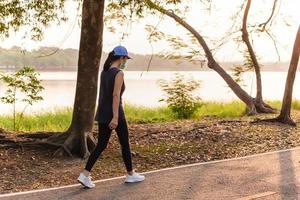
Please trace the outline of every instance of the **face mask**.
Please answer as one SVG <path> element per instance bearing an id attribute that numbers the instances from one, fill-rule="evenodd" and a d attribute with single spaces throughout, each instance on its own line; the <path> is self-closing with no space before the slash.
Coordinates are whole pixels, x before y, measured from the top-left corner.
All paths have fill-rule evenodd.
<path id="1" fill-rule="evenodd" d="M 126 62 L 124 62 L 120 65 L 120 69 L 122 69 L 122 70 L 126 68 Z"/>
<path id="2" fill-rule="evenodd" d="M 121 68 L 122 70 L 126 68 L 126 64 L 124 63 L 123 62 L 120 66 L 120 70 Z"/>

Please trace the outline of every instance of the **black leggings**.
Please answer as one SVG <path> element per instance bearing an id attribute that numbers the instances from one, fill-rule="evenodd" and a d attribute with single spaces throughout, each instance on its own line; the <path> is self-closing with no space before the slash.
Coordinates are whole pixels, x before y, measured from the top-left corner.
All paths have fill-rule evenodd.
<path id="1" fill-rule="evenodd" d="M 95 148 L 89 157 L 85 168 L 88 171 L 90 171 L 100 155 L 107 146 L 112 130 L 107 126 L 110 125 L 106 123 L 104 124 L 100 123 L 101 124 L 98 124 L 99 128 L 98 137 L 98 142 Z M 119 141 L 121 145 L 123 161 L 124 161 L 127 171 L 128 172 L 132 171 L 132 163 L 131 154 L 128 136 L 128 130 L 127 123 L 126 119 L 125 119 L 118 122 L 118 125 L 115 130 L 117 133 Z"/>

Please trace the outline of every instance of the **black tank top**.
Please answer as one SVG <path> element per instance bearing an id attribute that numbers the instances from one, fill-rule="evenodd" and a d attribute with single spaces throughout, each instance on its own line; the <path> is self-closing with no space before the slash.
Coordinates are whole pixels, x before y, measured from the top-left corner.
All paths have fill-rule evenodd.
<path id="1" fill-rule="evenodd" d="M 105 71 L 104 70 L 101 72 L 100 85 L 100 90 L 99 94 L 98 105 L 96 113 L 95 120 L 99 122 L 100 123 L 108 123 L 112 120 L 113 116 L 113 93 L 115 82 L 115 77 L 118 72 L 122 70 L 116 67 L 112 67 Z M 118 121 L 125 119 L 125 116 L 122 104 L 122 96 L 125 89 L 125 88 L 124 80 L 121 89 L 120 99 L 119 110 L 119 116 Z"/>

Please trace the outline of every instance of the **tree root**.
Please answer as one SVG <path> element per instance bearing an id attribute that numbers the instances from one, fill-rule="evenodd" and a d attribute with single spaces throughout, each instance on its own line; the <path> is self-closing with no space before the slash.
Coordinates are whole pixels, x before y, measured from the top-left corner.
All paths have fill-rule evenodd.
<path id="1" fill-rule="evenodd" d="M 85 158 L 89 156 L 91 151 L 95 148 L 96 144 L 96 141 L 92 133 L 87 133 L 87 135 L 85 139 L 84 140 L 86 141 L 82 141 L 82 135 L 81 135 L 77 132 L 76 132 L 69 130 L 61 134 L 56 134 L 46 139 L 49 142 L 63 144 L 54 152 L 53 156 L 60 157 L 64 155 L 64 151 L 68 153 L 68 155 L 73 154 L 78 154 L 81 158 Z"/>
<path id="2" fill-rule="evenodd" d="M 47 141 L 45 141 L 40 144 L 46 144 L 54 146 L 59 147 L 65 151 L 68 155 L 68 156 L 73 157 L 72 153 L 69 151 L 69 150 L 64 144 L 54 143 Z"/>
<path id="3" fill-rule="evenodd" d="M 31 147 L 38 146 L 42 147 L 45 145 L 56 147 L 58 147 L 52 156 L 60 156 L 67 155 L 73 158 L 73 154 L 78 154 L 81 158 L 86 158 L 95 147 L 96 145 L 96 141 L 94 137 L 92 132 L 86 132 L 87 136 L 83 139 L 86 141 L 82 141 L 82 136 L 84 135 L 78 133 L 77 130 L 71 131 L 70 130 L 62 133 L 46 132 L 39 132 L 28 134 L 10 134 L 0 133 L 0 147 L 19 147 L 23 149 L 23 146 L 33 146 Z"/>
<path id="4" fill-rule="evenodd" d="M 0 140 L 0 144 L 13 143 L 14 143 L 16 142 L 12 140 L 7 138 L 1 138 Z"/>
<path id="5" fill-rule="evenodd" d="M 35 132 L 37 133 L 25 134 L 20 134 L 16 136 L 19 137 L 29 138 L 36 139 L 43 139 L 48 138 L 52 136 L 54 135 L 52 134 L 58 134 L 60 133 L 48 132 Z"/>
<path id="6" fill-rule="evenodd" d="M 296 124 L 291 118 L 287 118 L 277 117 L 276 118 L 266 119 L 258 119 L 254 121 L 250 122 L 251 124 L 262 123 L 266 122 L 273 123 L 281 123 L 287 125 L 294 126 L 295 128 Z"/>
<path id="7" fill-rule="evenodd" d="M 258 113 L 266 113 L 266 114 L 268 113 L 273 114 L 277 113 L 277 109 L 274 108 L 269 105 L 263 101 L 259 101 L 255 99 L 253 99 L 254 101 L 255 106 Z"/>
<path id="8" fill-rule="evenodd" d="M 8 140 L 8 143 L 4 144 L 1 144 L 0 147 L 21 147 L 23 149 L 24 146 L 35 147 L 35 146 L 42 147 L 46 145 L 52 146 L 55 147 L 59 147 L 63 149 L 70 157 L 73 157 L 72 153 L 62 144 L 56 143 L 51 142 L 42 140 L 34 141 L 25 141 L 21 142 L 17 141 Z"/>
<path id="9" fill-rule="evenodd" d="M 253 103 L 252 105 L 247 107 L 247 111 L 246 112 L 248 116 L 252 116 L 256 115 L 260 113 L 269 114 L 274 114 L 278 112 L 278 110 L 274 108 L 262 101 L 257 101 L 254 97 L 253 99 Z"/>
<path id="10" fill-rule="evenodd" d="M 295 122 L 292 120 L 290 116 L 285 117 L 279 116 L 276 118 L 275 118 L 277 121 L 278 122 L 290 125 L 296 127 L 297 126 Z"/>

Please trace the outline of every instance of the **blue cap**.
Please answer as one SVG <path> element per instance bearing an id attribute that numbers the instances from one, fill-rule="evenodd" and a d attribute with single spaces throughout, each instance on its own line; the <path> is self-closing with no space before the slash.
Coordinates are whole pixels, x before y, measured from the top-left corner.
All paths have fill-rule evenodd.
<path id="1" fill-rule="evenodd" d="M 120 45 L 121 46 L 117 46 L 112 50 L 114 51 L 114 55 L 120 56 L 124 56 L 128 58 L 129 59 L 130 59 L 132 58 L 128 56 L 128 52 L 126 48 L 125 47 Z"/>

